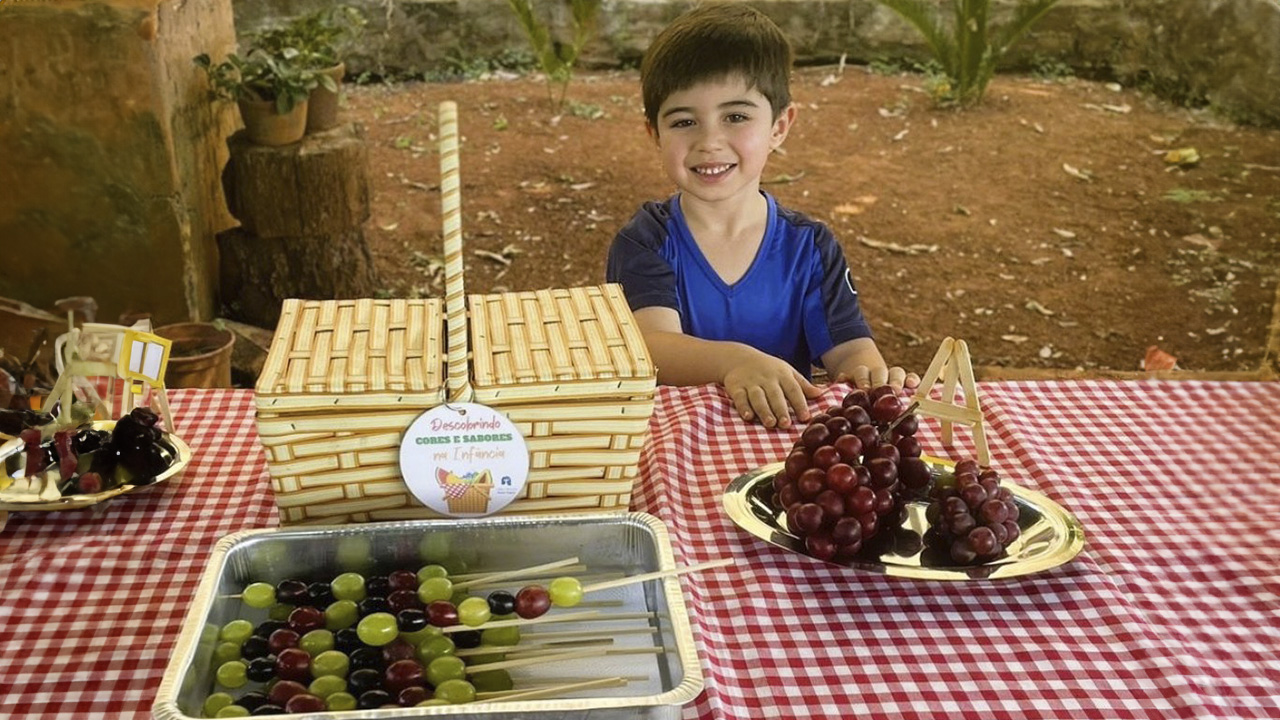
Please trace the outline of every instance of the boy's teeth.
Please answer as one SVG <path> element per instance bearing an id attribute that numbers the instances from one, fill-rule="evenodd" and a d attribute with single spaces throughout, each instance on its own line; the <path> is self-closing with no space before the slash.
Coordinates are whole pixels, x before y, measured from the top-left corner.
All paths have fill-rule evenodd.
<path id="1" fill-rule="evenodd" d="M 694 172 L 700 174 L 709 175 L 718 174 L 726 171 L 732 167 L 732 166 L 728 164 L 723 165 L 709 166 L 702 166 L 694 168 Z"/>

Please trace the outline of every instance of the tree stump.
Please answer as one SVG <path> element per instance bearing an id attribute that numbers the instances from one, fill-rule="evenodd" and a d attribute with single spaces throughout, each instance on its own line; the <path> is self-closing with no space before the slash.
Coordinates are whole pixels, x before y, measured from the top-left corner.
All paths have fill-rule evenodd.
<path id="1" fill-rule="evenodd" d="M 284 298 L 341 299 L 372 297 L 378 283 L 362 227 L 369 216 L 369 185 L 367 173 L 367 150 L 361 130 L 352 123 L 324 132 L 309 136 L 291 146 L 271 147 L 250 144 L 241 131 L 228 139 L 230 158 L 222 177 L 229 210 L 242 226 L 219 234 L 221 292 L 229 317 L 263 327 L 275 327 Z"/>

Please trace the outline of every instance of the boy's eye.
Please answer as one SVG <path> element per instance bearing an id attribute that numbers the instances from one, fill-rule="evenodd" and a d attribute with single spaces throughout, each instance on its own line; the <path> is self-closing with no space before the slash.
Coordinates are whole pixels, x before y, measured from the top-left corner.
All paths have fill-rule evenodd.
<path id="1" fill-rule="evenodd" d="M 747 115 L 740 113 L 731 113 L 726 118 L 728 122 L 733 123 L 739 123 L 746 122 L 750 119 Z"/>
<path id="2" fill-rule="evenodd" d="M 670 125 L 671 128 L 678 128 L 689 127 L 693 125 L 692 119 L 684 118 L 672 121 Z"/>

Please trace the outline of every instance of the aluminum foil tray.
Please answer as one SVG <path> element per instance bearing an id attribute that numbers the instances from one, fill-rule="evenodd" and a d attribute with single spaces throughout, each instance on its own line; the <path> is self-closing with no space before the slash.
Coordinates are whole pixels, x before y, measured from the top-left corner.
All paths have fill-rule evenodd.
<path id="1" fill-rule="evenodd" d="M 438 520 L 244 531 L 224 537 L 216 545 L 188 613 L 152 709 L 157 720 L 200 718 L 203 699 L 214 690 L 213 652 L 219 627 L 236 618 L 265 619 L 265 611 L 245 608 L 238 596 L 250 582 L 276 582 L 290 578 L 325 580 L 350 569 L 372 575 L 403 567 L 417 567 L 445 556 L 470 572 L 502 572 L 576 557 L 587 568 L 574 576 L 636 575 L 675 567 L 666 529 L 657 518 L 643 513 L 442 521 Z M 630 682 L 624 687 L 582 691 L 570 697 L 416 708 L 391 708 L 317 713 L 304 716 L 329 719 L 444 717 L 473 719 L 546 718 L 569 720 L 678 719 L 681 706 L 696 698 L 703 686 L 695 645 L 677 576 L 590 593 L 588 601 L 613 601 L 592 607 L 604 618 L 617 614 L 628 619 L 556 623 L 527 627 L 526 636 L 542 631 L 637 629 L 641 632 L 615 634 L 613 647 L 637 647 L 640 652 L 557 662 L 510 670 L 517 689 L 568 678 L 626 677 Z M 514 581 L 508 589 L 514 591 L 528 582 Z M 580 611 L 553 609 L 550 614 Z"/>

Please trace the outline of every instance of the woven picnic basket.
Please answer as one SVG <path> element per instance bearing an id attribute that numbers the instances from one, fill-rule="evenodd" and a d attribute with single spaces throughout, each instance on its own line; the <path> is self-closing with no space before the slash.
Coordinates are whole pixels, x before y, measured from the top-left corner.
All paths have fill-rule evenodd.
<path id="1" fill-rule="evenodd" d="M 502 512 L 535 513 L 626 511 L 653 405 L 656 375 L 633 316 L 617 285 L 466 296 L 464 288 L 456 105 L 443 102 L 439 121 L 446 284 L 445 299 L 286 301 L 256 392 L 257 421 L 282 522 L 322 524 L 440 517 L 413 497 L 398 471 L 399 446 L 403 432 L 419 414 L 446 401 L 483 403 L 504 413 L 524 435 L 530 454 L 530 476 L 522 494 Z M 460 513 L 468 511 L 476 497 L 459 498 Z"/>

